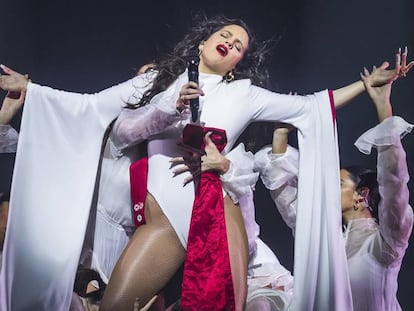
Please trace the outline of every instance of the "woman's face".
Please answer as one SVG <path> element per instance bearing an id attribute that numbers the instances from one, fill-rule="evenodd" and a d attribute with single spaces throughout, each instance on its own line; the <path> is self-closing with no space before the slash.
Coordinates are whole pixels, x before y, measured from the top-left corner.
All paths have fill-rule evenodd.
<path id="1" fill-rule="evenodd" d="M 347 170 L 343 169 L 340 170 L 341 192 L 341 201 L 342 213 L 344 213 L 353 209 L 354 202 L 356 198 L 357 193 L 355 188 L 355 184 L 352 179 L 351 180 L 350 174 Z"/>
<path id="2" fill-rule="evenodd" d="M 248 47 L 249 41 L 248 35 L 245 29 L 238 25 L 227 25 L 211 35 L 199 48 L 201 52 L 200 57 L 199 71 L 205 73 L 217 74 L 223 76 L 230 71 L 235 68 L 238 63 L 243 57 Z"/>

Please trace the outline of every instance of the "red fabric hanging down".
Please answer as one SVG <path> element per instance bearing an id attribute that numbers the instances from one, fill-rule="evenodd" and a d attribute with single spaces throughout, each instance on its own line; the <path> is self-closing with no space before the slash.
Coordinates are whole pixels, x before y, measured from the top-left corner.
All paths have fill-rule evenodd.
<path id="1" fill-rule="evenodd" d="M 144 213 L 145 201 L 147 193 L 147 182 L 148 162 L 148 158 L 144 157 L 131 164 L 130 169 L 130 187 L 131 191 L 132 211 L 135 227 L 137 227 L 142 224 L 145 224 L 146 222 Z"/>
<path id="2" fill-rule="evenodd" d="M 235 310 L 234 295 L 226 231 L 222 187 L 219 175 L 213 172 L 205 172 L 201 174 L 196 191 L 189 232 L 183 279 L 181 305 L 182 310 L 210 311 Z M 208 132 L 212 132 L 210 137 L 220 151 L 224 149 L 227 142 L 225 130 L 198 126 L 191 124 L 186 126 L 183 132 L 183 143 L 197 149 L 204 150 L 204 135 Z"/>

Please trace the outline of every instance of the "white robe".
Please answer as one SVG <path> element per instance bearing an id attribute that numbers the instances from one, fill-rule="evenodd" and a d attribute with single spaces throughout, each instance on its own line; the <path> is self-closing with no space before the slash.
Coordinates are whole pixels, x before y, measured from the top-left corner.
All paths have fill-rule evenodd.
<path id="1" fill-rule="evenodd" d="M 336 132 L 336 123 L 333 119 L 328 92 L 321 92 L 307 96 L 293 96 L 274 93 L 252 85 L 249 80 L 239 80 L 227 84 L 222 82 L 222 77 L 214 75 L 200 74 L 199 79 L 205 95 L 200 98 L 201 113 L 200 120 L 207 126 L 226 129 L 228 140 L 224 153 L 231 149 L 235 141 L 249 122 L 278 120 L 291 123 L 299 129 L 299 146 L 308 156 L 300 163 L 299 194 L 299 202 L 297 224 L 298 228 L 298 237 L 295 241 L 295 275 L 298 281 L 295 286 L 295 297 L 300 297 L 292 308 L 296 310 L 351 310 L 351 302 L 345 254 L 341 237 L 341 217 L 339 191 L 339 165 Z M 167 174 L 171 157 L 185 155 L 176 145 L 180 130 L 186 124 L 177 124 L 149 141 L 148 148 L 149 161 L 148 190 L 154 197 L 169 220 L 184 247 L 186 248 L 194 189 L 188 185 L 182 188 L 182 183 L 186 175 L 182 174 L 173 178 L 171 173 Z M 133 133 L 130 119 L 126 116 L 129 125 L 124 131 L 122 124 L 122 113 L 114 128 L 122 143 L 129 140 L 127 133 Z M 177 90 L 177 82 L 186 83 L 186 73 L 180 76 L 167 93 Z"/>
<path id="2" fill-rule="evenodd" d="M 29 83 L 22 120 L 11 191 L 10 209 L 3 255 L 3 263 L 0 275 L 0 310 L 68 310 L 72 294 L 74 280 L 84 237 L 93 195 L 103 135 L 110 122 L 119 114 L 126 102 L 135 103 L 141 96 L 143 90 L 149 85 L 146 77 L 140 76 L 96 94 L 86 95 L 65 92 Z M 175 114 L 175 105 L 167 112 Z"/>
<path id="3" fill-rule="evenodd" d="M 355 144 L 362 153 L 370 154 L 373 147 L 378 149 L 377 169 L 379 189 L 381 200 L 379 206 L 379 225 L 375 218 L 361 218 L 352 220 L 345 226 L 344 237 L 352 291 L 353 307 L 355 311 L 402 310 L 397 299 L 398 275 L 412 229 L 413 225 L 413 212 L 408 203 L 409 195 L 407 184 L 409 179 L 405 152 L 401 143 L 401 138 L 411 131 L 413 126 L 397 116 L 388 118 L 359 137 Z M 264 184 L 269 189 L 277 207 L 283 218 L 289 227 L 295 230 L 297 188 L 296 181 L 298 170 L 298 154 L 297 150 L 289 146 L 286 153 L 280 155 L 271 153 L 271 145 L 259 151 L 255 156 L 255 164 L 260 173 Z"/>
<path id="4" fill-rule="evenodd" d="M 378 152 L 377 170 L 379 191 L 381 198 L 378 209 L 379 224 L 374 218 L 355 219 L 349 222 L 345 228 L 344 237 L 349 269 L 353 301 L 355 311 L 371 311 L 382 310 L 397 311 L 401 310 L 397 297 L 398 281 L 398 276 L 412 230 L 413 224 L 413 211 L 409 203 L 409 191 L 407 185 L 409 178 L 405 152 L 401 143 L 401 138 L 413 129 L 413 125 L 409 124 L 399 117 L 393 117 L 386 119 L 377 126 L 363 134 L 355 143 L 360 151 L 369 154 L 372 148 L 376 148 Z"/>
<path id="5" fill-rule="evenodd" d="M 3 310 L 21 310 L 27 308 L 38 310 L 66 310 L 70 302 L 74 276 L 79 257 L 93 193 L 103 133 L 110 121 L 118 115 L 123 104 L 135 95 L 139 98 L 146 85 L 139 85 L 140 77 L 95 95 L 69 94 L 30 84 L 24 111 L 12 187 L 9 225 L 5 243 L 4 262 L 0 277 L 0 305 Z M 212 96 L 206 92 L 205 101 L 210 100 L 203 108 L 216 120 L 210 125 L 226 129 L 229 136 L 228 150 L 248 123 L 253 120 L 274 120 L 275 114 L 279 121 L 291 122 L 299 128 L 299 146 L 308 156 L 309 161 L 300 163 L 298 221 L 297 236 L 295 243 L 295 276 L 298 281 L 294 291 L 298 299 L 294 310 L 350 310 L 351 306 L 345 256 L 340 236 L 340 211 L 331 208 L 339 205 L 339 196 L 312 196 L 319 193 L 336 193 L 339 188 L 336 126 L 332 119 L 328 91 L 305 97 L 277 94 L 250 86 L 250 81 L 242 80 L 228 84 L 218 81 Z M 217 118 L 217 111 L 230 115 L 236 121 L 229 127 L 226 119 Z M 167 161 L 163 158 L 153 158 L 150 167 L 158 163 L 164 165 Z M 212 101 L 215 97 L 227 101 L 232 105 L 223 106 L 222 102 Z M 316 211 L 309 208 L 309 203 L 323 207 Z M 179 233 L 180 239 L 185 242 L 185 229 Z M 150 189 L 157 186 L 150 182 Z M 256 105 L 248 105 L 251 99 Z M 247 90 L 250 97 L 244 98 Z M 38 142 L 35 137 L 43 137 Z"/>

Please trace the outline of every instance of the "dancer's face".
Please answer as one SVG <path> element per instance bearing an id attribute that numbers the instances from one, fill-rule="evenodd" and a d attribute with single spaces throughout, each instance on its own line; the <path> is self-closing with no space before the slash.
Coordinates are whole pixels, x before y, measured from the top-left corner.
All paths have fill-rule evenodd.
<path id="1" fill-rule="evenodd" d="M 249 41 L 249 37 L 245 29 L 238 25 L 227 25 L 211 35 L 204 43 L 199 46 L 201 52 L 199 70 L 200 72 L 216 74 L 223 76 L 230 71 L 234 69 L 239 62 L 243 57 L 248 47 Z"/>
<path id="2" fill-rule="evenodd" d="M 343 169 L 340 170 L 341 192 L 341 201 L 342 213 L 344 213 L 353 209 L 354 201 L 355 201 L 358 194 L 356 190 L 356 186 L 352 179 L 351 178 L 350 174 L 347 170 Z"/>

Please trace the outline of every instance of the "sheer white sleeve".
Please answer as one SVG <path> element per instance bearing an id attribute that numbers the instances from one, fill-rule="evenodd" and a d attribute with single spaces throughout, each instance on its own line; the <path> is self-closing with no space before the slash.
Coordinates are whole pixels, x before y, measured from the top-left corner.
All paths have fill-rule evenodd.
<path id="1" fill-rule="evenodd" d="M 411 131 L 414 126 L 404 121 L 402 118 L 394 116 L 386 119 L 375 127 L 369 130 L 358 138 L 355 144 L 360 151 L 364 153 L 370 153 L 373 146 L 377 148 L 378 154 L 377 170 L 380 196 L 381 200 L 379 206 L 379 226 L 382 237 L 394 253 L 389 256 L 396 258 L 403 255 L 407 247 L 413 224 L 413 213 L 412 209 L 409 205 L 409 192 L 407 184 L 409 179 L 409 175 L 406 160 L 406 154 L 401 143 L 401 138 Z"/>
<path id="2" fill-rule="evenodd" d="M 253 191 L 259 175 L 258 173 L 253 171 L 254 163 L 254 155 L 250 152 L 246 152 L 244 144 L 239 144 L 238 146 L 228 153 L 227 152 L 226 157 L 230 162 L 230 168 L 225 174 L 221 175 L 221 179 L 224 189 L 231 198 L 234 203 L 238 203 L 240 197 L 248 193 Z"/>
<path id="3" fill-rule="evenodd" d="M 248 238 L 249 250 L 249 254 L 253 254 L 256 250 L 256 240 L 260 231 L 259 225 L 255 222 L 255 208 L 253 198 L 253 193 L 255 185 L 258 179 L 258 173 L 253 171 L 254 157 L 251 152 L 246 152 L 244 144 L 241 143 L 226 155 L 226 158 L 230 160 L 230 168 L 225 174 L 221 175 L 221 179 L 224 190 L 228 194 L 235 204 L 239 203 L 244 221 Z"/>
<path id="4" fill-rule="evenodd" d="M 296 220 L 297 188 L 297 182 L 299 159 L 298 151 L 294 148 L 288 145 L 287 151 L 283 154 L 273 154 L 270 146 L 265 147 L 255 154 L 255 170 L 260 172 L 261 178 L 265 187 L 269 189 L 272 198 L 278 210 L 286 224 L 292 229 L 294 234 Z"/>
<path id="5" fill-rule="evenodd" d="M 121 150 L 125 148 L 139 143 L 153 135 L 157 134 L 164 130 L 164 129 L 178 120 L 188 118 L 188 112 L 184 111 L 181 115 L 176 109 L 176 102 L 179 92 L 179 83 L 169 88 L 165 91 L 156 95 L 152 98 L 150 103 L 142 107 L 135 109 L 124 108 L 116 121 L 111 135 L 111 139 L 117 149 Z"/>
<path id="6" fill-rule="evenodd" d="M 18 138 L 18 134 L 16 130 L 9 125 L 0 125 L 0 153 L 12 153 L 16 152 Z"/>
<path id="7" fill-rule="evenodd" d="M 267 146 L 258 151 L 255 155 L 255 170 L 260 172 L 260 175 L 264 185 L 270 190 L 275 190 L 293 179 L 297 179 L 298 173 L 298 168 L 299 154 L 296 149 L 288 145 L 286 152 L 282 154 L 273 154 L 271 146 Z"/>

